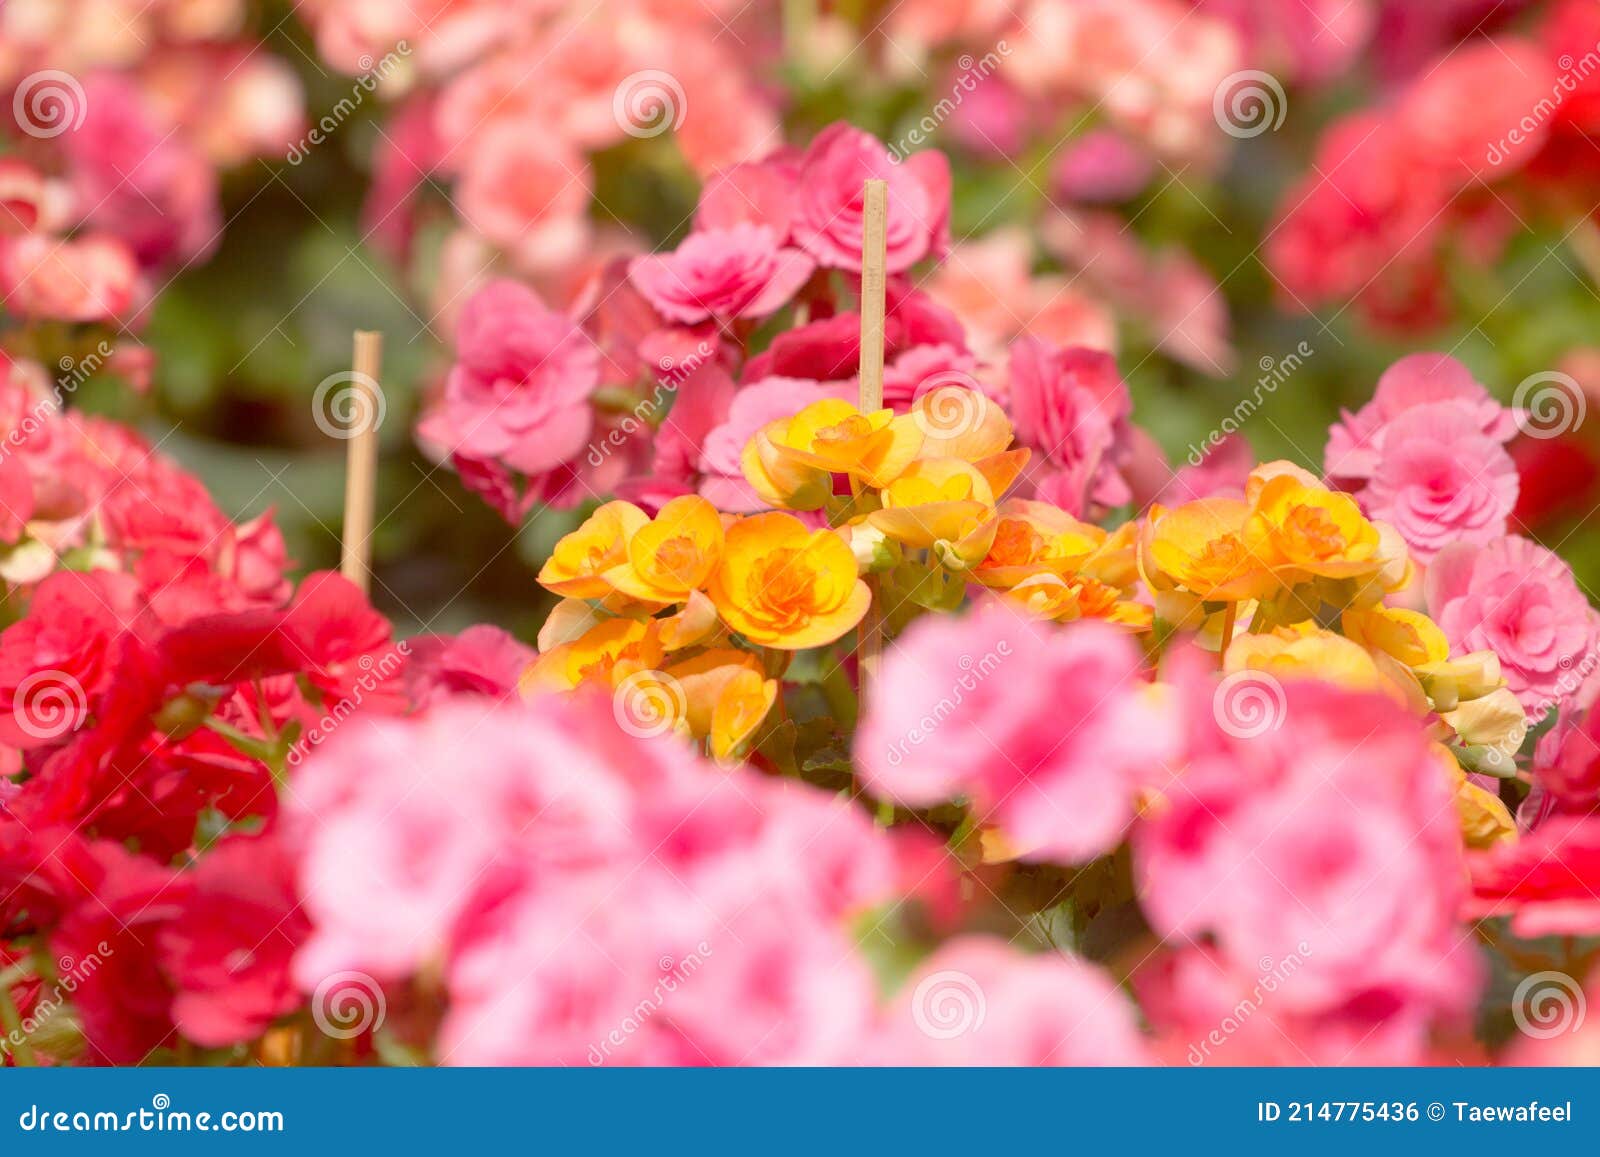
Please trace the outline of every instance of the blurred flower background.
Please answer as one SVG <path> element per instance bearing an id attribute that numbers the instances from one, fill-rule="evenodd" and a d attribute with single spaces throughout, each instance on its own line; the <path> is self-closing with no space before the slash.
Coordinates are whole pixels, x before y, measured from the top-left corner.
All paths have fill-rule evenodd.
<path id="1" fill-rule="evenodd" d="M 578 512 L 546 512 L 509 527 L 414 433 L 450 369 L 462 307 L 475 289 L 505 273 L 572 313 L 606 300 L 618 258 L 672 248 L 688 234 L 707 177 L 788 146 L 795 154 L 841 119 L 877 136 L 897 159 L 935 148 L 949 156 L 951 256 L 935 268 L 906 253 L 910 280 L 956 314 L 980 357 L 1021 334 L 1112 351 L 1133 392 L 1136 418 L 1179 469 L 1237 430 L 1261 458 L 1320 465 L 1327 426 L 1366 400 L 1386 367 L 1420 349 L 1452 353 L 1503 403 L 1537 375 L 1565 375 L 1587 395 L 1600 388 L 1600 352 L 1593 334 L 1600 249 L 1592 213 L 1600 188 L 1600 11 L 1580 0 L 899 0 L 509 0 L 303 0 L 9 0 L 0 11 L 0 74 L 13 92 L 2 192 L 12 210 L 49 223 L 7 239 L 8 353 L 75 368 L 109 336 L 75 401 L 132 422 L 204 481 L 227 513 L 242 520 L 274 507 L 292 558 L 308 570 L 335 560 L 344 445 L 324 434 L 312 402 L 319 382 L 347 367 L 352 328 L 383 330 L 387 393 L 373 600 L 407 633 L 495 621 L 529 638 L 546 611 L 531 577 Z M 1519 438 L 1509 447 L 1524 477 L 1517 524 L 1570 559 L 1588 588 L 1600 578 L 1600 538 L 1578 526 L 1600 486 L 1595 428 L 1571 421 L 1556 437 Z M 34 252 L 41 236 L 71 237 L 70 252 Z M 1140 444 L 1140 469 L 1162 470 L 1152 448 Z"/>

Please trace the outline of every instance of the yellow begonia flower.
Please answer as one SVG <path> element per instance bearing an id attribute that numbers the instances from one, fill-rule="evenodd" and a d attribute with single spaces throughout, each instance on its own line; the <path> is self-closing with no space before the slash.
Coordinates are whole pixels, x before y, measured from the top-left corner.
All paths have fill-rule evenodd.
<path id="1" fill-rule="evenodd" d="M 1340 616 L 1344 636 L 1371 650 L 1386 653 L 1409 668 L 1416 668 L 1446 660 L 1450 646 L 1442 630 L 1426 614 L 1406 609 L 1380 606 L 1362 610 L 1348 609 Z"/>
<path id="2" fill-rule="evenodd" d="M 1517 838 L 1515 823 L 1508 809 L 1496 794 L 1472 782 L 1451 751 L 1442 744 L 1435 744 L 1433 748 L 1441 763 L 1445 764 L 1455 786 L 1455 803 L 1464 841 L 1469 848 L 1483 849 Z"/>
<path id="3" fill-rule="evenodd" d="M 1460 703 L 1453 708 L 1439 712 L 1440 718 L 1452 728 L 1463 743 L 1469 746 L 1488 748 L 1508 757 L 1516 754 L 1526 738 L 1528 727 L 1526 714 L 1514 693 L 1508 687 L 1500 687 L 1484 695 Z"/>
<path id="4" fill-rule="evenodd" d="M 667 668 L 666 674 L 677 682 L 684 710 L 684 720 L 691 738 L 709 741 L 711 754 L 720 761 L 732 758 L 753 737 L 775 702 L 780 688 L 777 679 L 768 678 L 759 660 L 748 652 L 727 648 L 713 649 Z"/>
<path id="5" fill-rule="evenodd" d="M 986 478 L 971 464 L 953 457 L 914 461 L 900 477 L 882 491 L 883 508 L 868 515 L 868 522 L 894 540 L 913 548 L 930 549 L 938 542 L 957 544 L 982 524 L 992 520 L 995 498 Z"/>
<path id="6" fill-rule="evenodd" d="M 1442 712 L 1452 710 L 1461 702 L 1479 698 L 1505 685 L 1498 656 L 1493 651 L 1478 651 L 1461 657 L 1433 662 L 1417 668 L 1417 674 L 1435 709 Z"/>
<path id="7" fill-rule="evenodd" d="M 1103 529 L 1080 521 L 1049 503 L 1028 500 L 1012 499 L 1000 504 L 994 537 L 985 557 L 972 573 L 977 581 L 992 588 L 1005 589 L 1035 575 L 1044 574 L 1064 575 L 1075 572 L 1106 545 L 1110 537 Z M 1126 545 L 1131 525 L 1129 531 L 1121 533 L 1121 544 Z"/>
<path id="8" fill-rule="evenodd" d="M 523 675 L 518 687 L 525 695 L 537 691 L 567 691 L 582 685 L 595 684 L 610 687 L 634 672 L 659 668 L 665 653 L 658 623 L 652 620 L 617 618 L 600 623 L 576 639 L 541 654 Z"/>
<path id="9" fill-rule="evenodd" d="M 1065 578 L 1043 572 L 1027 578 L 1004 592 L 1002 597 L 1021 606 L 1034 616 L 1064 622 L 1087 618 L 1100 619 L 1141 631 L 1150 629 L 1153 624 L 1153 608 L 1127 599 L 1119 589 L 1087 575 L 1074 575 Z"/>
<path id="10" fill-rule="evenodd" d="M 560 540 L 541 570 L 537 582 L 556 594 L 581 599 L 606 597 L 613 589 L 603 576 L 608 571 L 626 561 L 628 544 L 635 534 L 649 522 L 648 516 L 633 504 L 623 501 L 612 501 L 597 508 L 583 524 Z"/>
<path id="11" fill-rule="evenodd" d="M 1357 690 L 1385 689 L 1387 683 L 1372 655 L 1357 643 L 1312 624 L 1298 624 L 1263 634 L 1237 636 L 1225 655 L 1224 669 L 1230 673 L 1241 670 L 1255 670 L 1281 676 L 1315 678 Z"/>
<path id="12" fill-rule="evenodd" d="M 831 475 L 842 474 L 867 487 L 881 489 L 896 479 L 916 457 L 924 442 L 922 431 L 911 415 L 897 417 L 888 408 L 865 415 L 851 403 L 838 399 L 825 399 L 811 404 L 791 418 L 779 419 L 762 428 L 746 447 L 740 462 L 747 479 L 758 494 L 772 505 L 800 509 L 817 509 L 832 495 Z"/>
<path id="13" fill-rule="evenodd" d="M 1179 590 L 1206 601 L 1237 601 L 1263 598 L 1278 587 L 1269 558 L 1257 552 L 1246 542 L 1245 529 L 1251 515 L 1250 506 L 1233 498 L 1206 498 L 1170 509 L 1153 508 L 1143 527 L 1140 542 L 1140 566 L 1152 591 Z"/>
<path id="14" fill-rule="evenodd" d="M 872 598 L 868 586 L 859 579 L 854 554 L 843 538 L 830 530 L 812 530 L 792 515 L 771 512 L 742 519 L 727 529 L 723 558 L 706 589 L 725 625 L 750 641 L 780 650 L 799 650 L 831 643 L 856 626 L 865 614 Z"/>
<path id="15" fill-rule="evenodd" d="M 715 507 L 701 496 L 686 495 L 668 501 L 653 520 L 634 531 L 627 547 L 626 560 L 605 573 L 604 578 L 617 592 L 645 602 L 672 604 L 684 602 L 704 585 L 720 559 L 724 540 L 722 519 Z"/>
<path id="16" fill-rule="evenodd" d="M 1344 579 L 1377 573 L 1384 564 L 1377 527 L 1365 518 L 1353 497 L 1317 486 L 1309 486 L 1293 473 L 1274 476 L 1261 487 L 1245 529 L 1245 548 L 1265 561 L 1286 584 L 1318 578 Z"/>
<path id="17" fill-rule="evenodd" d="M 955 457 L 974 464 L 999 455 L 1007 450 L 1013 439 L 1013 426 L 1003 408 L 980 391 L 962 386 L 946 385 L 928 391 L 915 399 L 911 408 L 911 417 L 925 437 L 919 455 L 924 458 Z"/>

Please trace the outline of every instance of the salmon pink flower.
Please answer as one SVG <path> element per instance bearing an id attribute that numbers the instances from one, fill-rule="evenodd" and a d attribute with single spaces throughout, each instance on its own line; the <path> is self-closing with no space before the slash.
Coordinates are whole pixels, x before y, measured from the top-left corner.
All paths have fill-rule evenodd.
<path id="1" fill-rule="evenodd" d="M 902 1065 L 1001 1066 L 1126 1066 L 1150 1063 L 1131 1005 L 1110 980 L 1085 962 L 1063 954 L 1029 955 L 997 939 L 971 936 L 950 941 L 931 955 L 903 982 L 889 1009 L 881 1036 L 871 1050 L 871 1063 Z"/>
<path id="2" fill-rule="evenodd" d="M 1575 697 L 1600 643 L 1600 618 L 1579 588 L 1568 565 L 1549 550 L 1519 536 L 1505 536 L 1482 544 L 1462 543 L 1446 547 L 1437 555 L 1425 578 L 1429 614 L 1447 634 L 1456 653 L 1491 651 L 1497 656 L 1506 681 L 1528 713 L 1531 724 Z"/>
<path id="3" fill-rule="evenodd" d="M 1458 1017 L 1470 1007 L 1479 983 L 1474 957 L 1455 926 L 1463 897 L 1462 847 L 1451 776 L 1412 714 L 1383 694 L 1345 690 L 1326 683 L 1239 673 L 1220 683 L 1195 654 L 1183 654 L 1174 670 L 1176 702 L 1189 731 L 1181 769 L 1156 791 L 1132 838 L 1141 905 L 1159 935 L 1187 942 L 1209 935 L 1236 969 L 1253 971 L 1294 951 L 1302 958 L 1284 1010 L 1321 1018 L 1374 1001 L 1412 1029 L 1392 1045 L 1391 1064 L 1417 1060 L 1430 1022 Z"/>
<path id="4" fill-rule="evenodd" d="M 598 351 L 569 318 L 546 307 L 536 294 L 515 282 L 501 280 L 484 287 L 466 304 L 458 329 L 458 361 L 449 376 L 434 433 L 450 452 L 468 459 L 499 461 L 530 476 L 546 472 L 580 455 L 594 425 L 589 399 L 599 382 Z"/>
<path id="5" fill-rule="evenodd" d="M 1011 346 L 1009 397 L 1018 443 L 1036 451 L 1025 476 L 1033 480 L 1037 497 L 1060 507 L 1077 518 L 1125 504 L 1132 495 L 1120 471 L 1128 455 L 1127 431 L 1132 402 L 1111 355 L 1083 347 L 1056 349 L 1037 339 L 1024 338 Z"/>
<path id="6" fill-rule="evenodd" d="M 948 163 L 941 153 L 929 151 L 913 154 L 897 163 L 883 144 L 869 134 L 842 121 L 824 130 L 812 143 L 801 162 L 793 229 L 794 241 L 823 267 L 860 272 L 864 221 L 864 181 L 872 177 L 888 183 L 887 271 L 901 274 L 926 257 L 941 255 L 948 243 L 950 176 Z"/>
<path id="7" fill-rule="evenodd" d="M 1450 543 L 1484 543 L 1503 535 L 1517 499 L 1519 483 L 1515 465 L 1502 446 L 1482 432 L 1479 420 L 1458 403 L 1435 403 L 1410 409 L 1385 427 L 1381 455 L 1362 502 L 1373 518 L 1392 524 L 1419 562 L 1428 563 Z"/>
<path id="8" fill-rule="evenodd" d="M 933 618 L 919 621 L 888 650 L 854 749 L 865 787 L 873 793 L 911 807 L 925 807 L 962 795 L 971 800 L 977 820 L 997 827 L 1005 841 L 1027 859 L 1080 862 L 1115 848 L 1132 820 L 1139 784 L 1159 770 L 1176 738 L 1144 692 L 1138 648 L 1121 629 L 1086 621 L 1061 629 L 992 603 L 965 619 Z"/>
<path id="9" fill-rule="evenodd" d="M 1412 409 L 1440 402 L 1456 403 L 1470 413 L 1485 436 L 1502 445 L 1516 434 L 1515 413 L 1496 402 L 1463 364 L 1445 354 L 1424 353 L 1407 356 L 1396 362 L 1380 376 L 1372 400 L 1355 413 L 1344 411 L 1341 420 L 1331 428 L 1324 458 L 1328 478 L 1353 488 L 1370 480 L 1380 465 L 1388 426 Z"/>
<path id="10" fill-rule="evenodd" d="M 810 258 L 797 249 L 779 247 L 775 232 L 765 227 L 742 224 L 727 228 L 692 233 L 673 253 L 635 258 L 629 267 L 633 284 L 664 317 L 689 326 L 713 318 L 724 321 L 742 318 L 760 319 L 778 311 L 805 284 L 815 266 Z"/>

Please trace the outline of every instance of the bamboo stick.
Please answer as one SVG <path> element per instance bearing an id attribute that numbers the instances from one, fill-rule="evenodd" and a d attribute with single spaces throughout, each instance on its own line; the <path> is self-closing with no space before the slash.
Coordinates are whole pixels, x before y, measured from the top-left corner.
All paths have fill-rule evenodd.
<path id="1" fill-rule="evenodd" d="M 863 211 L 862 289 L 860 307 L 861 327 L 859 369 L 859 407 L 864 414 L 882 409 L 885 348 L 887 183 L 879 178 L 865 181 Z M 884 637 L 884 620 L 881 583 L 872 581 L 873 600 L 862 623 L 860 654 L 860 684 L 863 697 L 869 683 L 877 677 Z"/>
<path id="2" fill-rule="evenodd" d="M 380 374 L 382 347 L 382 333 L 358 330 L 354 335 L 352 390 L 347 448 L 347 470 L 343 527 L 341 573 L 365 593 L 370 593 L 370 543 L 374 522 L 380 416 L 382 412 Z"/>

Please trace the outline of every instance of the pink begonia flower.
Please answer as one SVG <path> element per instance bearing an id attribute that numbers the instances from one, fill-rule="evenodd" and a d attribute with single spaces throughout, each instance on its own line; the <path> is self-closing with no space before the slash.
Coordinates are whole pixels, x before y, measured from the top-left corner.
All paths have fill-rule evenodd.
<path id="1" fill-rule="evenodd" d="M 538 125 L 506 124 L 489 129 L 470 151 L 457 187 L 455 203 L 463 220 L 489 241 L 514 256 L 523 269 L 536 273 L 553 270 L 579 259 L 588 243 L 591 230 L 585 216 L 591 199 L 591 178 L 586 161 L 556 137 L 538 130 Z"/>
<path id="2" fill-rule="evenodd" d="M 726 229 L 741 224 L 770 227 L 779 243 L 789 242 L 797 197 L 800 157 L 798 153 L 784 150 L 761 161 L 739 164 L 712 174 L 703 186 L 695 218 L 695 229 L 700 230 Z"/>
<path id="3" fill-rule="evenodd" d="M 110 321 L 134 313 L 144 289 L 136 262 L 124 242 L 107 233 L 92 233 L 63 240 L 40 232 L 0 237 L 0 296 L 4 297 L 7 310 L 20 317 L 78 322 Z"/>
<path id="4" fill-rule="evenodd" d="M 629 774 L 647 775 L 650 767 L 594 712 L 569 704 L 529 712 L 472 700 L 450 701 L 411 719 L 351 719 L 308 754 L 297 773 L 285 816 L 300 853 L 302 891 L 316 930 L 296 961 L 296 976 L 308 988 L 336 970 L 359 969 L 382 979 L 403 977 L 440 955 L 480 876 L 512 847 L 530 863 L 565 872 L 624 852 L 632 843 L 627 824 Z"/>
<path id="5" fill-rule="evenodd" d="M 1533 939 L 1549 936 L 1590 936 L 1600 933 L 1600 902 L 1593 889 L 1596 870 L 1600 870 L 1600 816 L 1557 815 L 1550 818 L 1516 841 L 1504 842 L 1470 857 L 1472 893 L 1465 915 L 1473 919 L 1510 916 L 1511 931 L 1520 938 Z"/>
<path id="6" fill-rule="evenodd" d="M 1039 497 L 1080 518 L 1126 503 L 1132 495 L 1119 470 L 1128 453 L 1128 421 L 1133 403 L 1111 355 L 1086 348 L 1055 349 L 1036 339 L 1025 338 L 1012 345 L 1008 395 L 1018 443 L 1035 449 L 1025 474 Z"/>
<path id="7" fill-rule="evenodd" d="M 887 271 L 901 274 L 926 257 L 941 255 L 947 246 L 951 175 L 945 156 L 932 150 L 910 155 L 897 164 L 883 144 L 867 133 L 841 121 L 823 131 L 805 153 L 798 181 L 798 200 L 793 225 L 794 241 L 823 267 L 860 272 L 864 224 L 864 181 L 869 178 L 884 179 L 888 183 Z"/>
<path id="8" fill-rule="evenodd" d="M 1443 354 L 1421 352 L 1398 360 L 1381 375 L 1371 400 L 1357 412 L 1342 411 L 1342 420 L 1331 427 L 1323 463 L 1329 478 L 1346 486 L 1369 481 L 1378 469 L 1388 426 L 1413 408 L 1440 402 L 1456 402 L 1473 416 L 1482 434 L 1501 444 L 1509 441 L 1517 431 L 1515 412 L 1499 404 L 1460 361 Z"/>
<path id="9" fill-rule="evenodd" d="M 691 325 L 710 319 L 763 318 L 783 307 L 805 283 L 816 266 L 809 256 L 796 249 L 780 247 L 773 229 L 740 223 L 729 228 L 691 233 L 673 253 L 642 256 L 634 259 L 629 268 L 632 283 L 666 319 Z"/>
<path id="10" fill-rule="evenodd" d="M 137 86 L 118 76 L 103 73 L 85 81 L 82 105 L 84 120 L 62 137 L 74 195 L 90 226 L 123 240 L 143 268 L 190 262 L 205 257 L 219 240 L 222 230 L 217 173 L 210 160 L 183 135 L 161 121 Z"/>
<path id="11" fill-rule="evenodd" d="M 908 885 L 906 855 L 859 806 L 795 782 L 711 767 L 674 737 L 639 738 L 621 731 L 610 696 L 596 694 L 497 704 L 478 698 L 449 699 L 406 719 L 351 719 L 307 758 L 284 818 L 300 854 L 302 895 L 315 929 L 294 963 L 295 977 L 308 988 L 338 971 L 356 969 L 387 982 L 442 965 L 449 1010 L 439 1034 L 439 1061 L 448 1064 L 837 1063 L 857 1054 L 873 1023 L 873 978 L 850 933 L 852 922 Z"/>
<path id="12" fill-rule="evenodd" d="M 1496 654 L 1507 683 L 1534 722 L 1577 695 L 1587 674 L 1594 669 L 1596 649 L 1600 644 L 1600 619 L 1577 584 L 1569 565 L 1549 550 L 1521 536 L 1507 536 L 1482 544 L 1463 543 L 1442 549 L 1428 569 L 1425 585 L 1428 611 L 1449 638 L 1454 653 L 1488 650 Z"/>
<path id="13" fill-rule="evenodd" d="M 515 693 L 519 678 L 536 656 L 533 650 L 500 628 L 485 623 L 467 628 L 456 636 L 439 635 L 418 637 L 408 641 L 409 657 L 405 673 L 407 691 L 413 706 L 426 707 L 457 694 L 475 694 L 505 699 Z"/>
<path id="14" fill-rule="evenodd" d="M 1509 517 L 1515 507 L 1520 484 L 1514 463 L 1502 445 L 1482 433 L 1477 418 L 1460 403 L 1442 402 L 1412 408 L 1386 426 L 1378 466 L 1360 500 L 1371 518 L 1391 524 L 1420 562 L 1429 563 L 1441 549 L 1452 543 L 1484 543 L 1505 534 Z"/>
<path id="15" fill-rule="evenodd" d="M 945 386 L 955 386 L 977 390 L 986 394 L 990 392 L 977 375 L 978 361 L 971 353 L 954 346 L 939 344 L 912 347 L 901 354 L 885 369 L 883 388 L 884 405 L 899 412 L 907 412 L 916 400 L 935 389 Z"/>
<path id="16" fill-rule="evenodd" d="M 580 455 L 590 437 L 594 422 L 589 399 L 598 383 L 598 354 L 591 342 L 568 317 L 547 308 L 535 293 L 518 283 L 502 280 L 491 283 L 473 295 L 463 312 L 457 332 L 457 362 L 447 379 L 443 404 L 426 435 L 452 453 L 470 459 L 499 461 L 530 476 L 548 471 Z"/>
<path id="17" fill-rule="evenodd" d="M 755 494 L 744 477 L 739 458 L 755 432 L 774 420 L 790 417 L 814 402 L 829 398 L 850 399 L 856 391 L 847 383 L 827 383 L 798 379 L 773 377 L 740 388 L 733 398 L 724 420 L 709 431 L 704 439 L 699 465 L 702 476 L 698 492 L 719 509 L 733 513 L 749 513 L 765 509 L 767 505 Z"/>
<path id="18" fill-rule="evenodd" d="M 1142 909 L 1159 935 L 1180 942 L 1208 936 L 1236 971 L 1247 973 L 1294 952 L 1301 960 L 1293 985 L 1282 994 L 1284 1012 L 1320 1018 L 1368 1000 L 1413 1024 L 1417 1031 L 1394 1042 L 1393 1064 L 1415 1059 L 1424 1042 L 1422 1031 L 1433 1019 L 1457 1017 L 1472 1006 L 1479 980 L 1474 953 L 1456 925 L 1464 891 L 1462 848 L 1450 774 L 1411 715 L 1384 695 L 1346 691 L 1319 682 L 1236 676 L 1219 682 L 1202 656 L 1180 653 L 1171 665 L 1176 709 L 1186 721 L 1189 736 L 1182 772 L 1154 788 L 1161 800 L 1133 829 L 1135 872 Z"/>
<path id="19" fill-rule="evenodd" d="M 1093 203 L 1126 201 L 1137 195 L 1149 182 L 1155 171 L 1155 162 L 1146 151 L 1114 130 L 1102 129 L 1087 133 L 1066 147 L 1052 168 L 1051 179 L 1057 193 L 1066 200 Z"/>
<path id="20" fill-rule="evenodd" d="M 1140 1006 L 1158 1036 L 1152 1050 L 1167 1064 L 1193 1066 L 1394 1064 L 1429 1060 L 1422 1047 L 1428 1036 L 1428 1008 L 1415 1002 L 1396 1002 L 1379 990 L 1335 1008 L 1307 1007 L 1298 1002 L 1301 972 L 1311 945 L 1289 945 L 1276 957 L 1234 962 L 1212 947 L 1190 945 L 1157 955 L 1138 969 L 1133 980 Z"/>
<path id="21" fill-rule="evenodd" d="M 961 796 L 969 797 L 978 821 L 995 826 L 1024 859 L 1080 862 L 1115 848 L 1133 817 L 1135 796 L 1142 782 L 1158 772 L 1177 739 L 1145 692 L 1138 649 L 1126 634 L 1105 624 L 1082 622 L 1065 629 L 1030 619 L 1011 608 L 994 602 L 966 617 L 921 619 L 885 655 L 879 684 L 856 738 L 855 755 L 867 791 L 911 807 L 927 806 Z"/>
<path id="22" fill-rule="evenodd" d="M 969 936 L 949 941 L 926 959 L 898 989 L 867 1060 L 868 1064 L 970 1066 L 1130 1066 L 1150 1063 L 1150 1054 L 1140 1034 L 1132 1005 L 1107 976 L 1083 961 L 1063 954 L 1029 955 L 997 938 Z"/>

